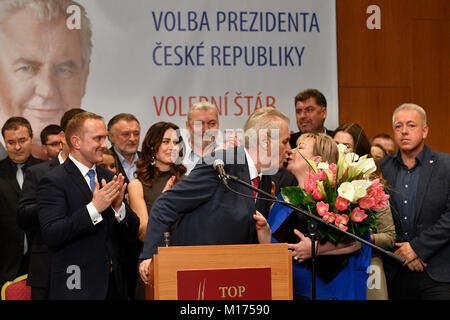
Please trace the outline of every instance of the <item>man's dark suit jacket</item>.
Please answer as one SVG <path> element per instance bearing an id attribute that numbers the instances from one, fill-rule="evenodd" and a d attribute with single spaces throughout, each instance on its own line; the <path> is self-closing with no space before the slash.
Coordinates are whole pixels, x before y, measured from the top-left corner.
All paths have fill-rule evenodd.
<path id="1" fill-rule="evenodd" d="M 264 200 L 257 200 L 256 205 L 253 196 L 253 191 L 241 185 L 229 180 L 228 185 L 234 190 L 251 198 L 236 194 L 227 189 L 220 180 L 216 171 L 211 164 L 213 156 L 204 158 L 187 177 L 183 179 L 170 190 L 163 193 L 155 202 L 150 212 L 143 252 L 139 258 L 144 259 L 151 258 L 157 251 L 157 247 L 161 245 L 163 233 L 170 230 L 172 226 L 176 224 L 171 236 L 171 245 L 216 245 L 257 243 L 257 239 L 253 215 L 257 210 L 267 217 L 270 206 L 269 202 Z M 237 147 L 226 151 L 235 155 L 233 161 L 227 161 L 227 157 L 220 153 L 225 163 L 225 171 L 230 174 L 250 183 L 249 170 L 243 147 Z M 271 177 L 263 175 L 259 188 L 270 193 L 271 185 Z"/>
<path id="2" fill-rule="evenodd" d="M 52 254 L 50 282 L 50 299 L 105 299 L 107 294 L 110 271 L 112 266 L 115 283 L 119 293 L 126 299 L 127 295 L 125 278 L 123 274 L 121 243 L 126 242 L 128 237 L 132 238 L 136 237 L 139 225 L 139 219 L 126 203 L 126 216 L 121 223 L 117 222 L 112 208 L 110 207 L 101 213 L 103 220 L 97 224 L 93 224 L 86 206 L 92 199 L 92 192 L 76 165 L 68 158 L 62 165 L 55 168 L 41 178 L 37 191 L 37 197 L 39 208 L 38 215 L 44 242 L 50 247 Z M 67 284 L 69 277 L 75 274 L 71 266 L 79 267 L 81 278 L 81 288 L 70 289 Z M 109 182 L 115 175 L 102 167 L 96 166 L 98 181 L 104 179 Z"/>
<path id="3" fill-rule="evenodd" d="M 141 249 L 141 242 L 136 239 L 132 239 L 126 244 L 124 244 L 125 248 L 125 261 L 126 268 L 128 287 L 128 295 L 132 300 L 135 293 L 135 289 L 137 278 L 137 271 L 138 260 Z M 129 180 L 121 162 L 120 163 L 119 157 L 113 146 L 110 149 L 114 154 L 117 160 L 118 169 L 118 173 L 121 173 L 125 178 L 125 183 L 129 184 Z M 140 153 L 141 152 L 137 151 L 138 157 L 140 157 Z"/>
<path id="4" fill-rule="evenodd" d="M 419 182 L 416 197 L 416 208 L 414 224 L 416 237 L 409 242 L 413 249 L 424 262 L 429 265 L 424 269 L 433 280 L 441 282 L 450 282 L 450 155 L 432 150 L 425 145 L 424 150 L 423 167 L 421 168 Z M 395 192 L 396 179 L 399 164 L 395 158 L 401 154 L 398 152 L 380 160 L 380 165 L 382 170 L 383 176 L 387 181 L 389 186 L 391 197 Z M 387 258 L 383 260 L 388 280 L 394 276 L 400 265 Z M 392 212 L 396 230 L 398 242 L 403 242 L 400 219 L 395 208 Z M 390 205 L 393 206 L 392 200 Z"/>
<path id="5" fill-rule="evenodd" d="M 8 155 L 8 154 L 5 148 L 1 142 L 0 143 L 0 160 L 1 160 L 5 159 Z"/>
<path id="6" fill-rule="evenodd" d="M 30 256 L 30 261 L 28 273 L 27 284 L 32 287 L 44 288 L 48 290 L 49 284 L 50 262 L 51 255 L 47 245 L 43 241 L 38 218 L 38 206 L 36 198 L 36 192 L 40 178 L 54 168 L 60 165 L 58 157 L 33 166 L 27 169 L 22 190 L 22 195 L 19 202 L 17 216 L 18 225 L 29 234 L 32 234 L 33 241 L 31 245 Z"/>
<path id="7" fill-rule="evenodd" d="M 17 182 L 13 167 L 8 157 L 0 162 L 0 285 L 7 281 L 11 281 L 16 277 L 22 262 L 24 247 L 24 231 L 17 225 L 17 211 L 19 199 L 22 192 Z M 41 162 L 41 160 L 31 157 L 30 166 Z M 32 240 L 29 234 L 27 235 L 28 245 Z"/>

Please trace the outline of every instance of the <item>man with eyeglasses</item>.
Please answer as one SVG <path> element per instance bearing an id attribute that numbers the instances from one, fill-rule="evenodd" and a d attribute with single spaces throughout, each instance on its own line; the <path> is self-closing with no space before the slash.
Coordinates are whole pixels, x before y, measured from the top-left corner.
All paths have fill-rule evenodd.
<path id="1" fill-rule="evenodd" d="M 45 127 L 41 132 L 40 136 L 42 147 L 43 153 L 47 156 L 47 160 L 51 160 L 57 157 L 60 152 L 61 152 L 62 148 L 62 140 L 64 136 L 63 130 L 60 126 L 55 124 L 52 124 Z"/>
<path id="2" fill-rule="evenodd" d="M 1 131 L 4 139 L 8 157 L 0 162 L 0 272 L 0 287 L 7 281 L 14 280 L 16 277 L 27 273 L 29 256 L 28 243 L 31 243 L 31 239 L 27 239 L 25 232 L 18 227 L 16 215 L 26 168 L 42 161 L 31 156 L 33 141 L 33 135 L 31 125 L 27 119 L 20 117 L 11 117 L 4 124 Z"/>

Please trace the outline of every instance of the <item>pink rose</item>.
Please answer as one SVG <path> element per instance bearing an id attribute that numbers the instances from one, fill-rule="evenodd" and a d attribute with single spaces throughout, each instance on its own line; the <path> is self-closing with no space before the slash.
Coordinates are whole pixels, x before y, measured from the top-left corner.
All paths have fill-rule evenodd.
<path id="1" fill-rule="evenodd" d="M 337 227 L 342 230 L 346 231 L 349 228 L 345 225 L 348 223 L 349 219 L 350 218 L 346 215 L 343 215 L 335 214 L 335 220 L 334 222 Z"/>
<path id="2" fill-rule="evenodd" d="M 325 203 L 322 201 L 316 203 L 316 208 L 317 212 L 320 216 L 324 216 L 327 212 L 328 213 L 329 208 L 329 204 Z"/>
<path id="3" fill-rule="evenodd" d="M 339 211 L 343 211 L 347 209 L 349 204 L 349 201 L 346 199 L 342 197 L 338 196 L 335 203 L 335 206 Z"/>
<path id="4" fill-rule="evenodd" d="M 365 213 L 364 211 L 357 207 L 357 208 L 354 209 L 351 215 L 351 220 L 358 223 L 362 222 L 362 221 L 368 217 Z"/>

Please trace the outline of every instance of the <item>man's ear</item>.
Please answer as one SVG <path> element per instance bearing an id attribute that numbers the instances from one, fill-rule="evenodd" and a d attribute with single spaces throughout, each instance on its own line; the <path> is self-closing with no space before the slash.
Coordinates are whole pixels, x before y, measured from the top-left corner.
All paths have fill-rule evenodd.
<path id="1" fill-rule="evenodd" d="M 83 75 L 83 80 L 82 88 L 81 97 L 85 97 L 84 96 L 86 92 L 87 81 L 89 76 L 90 70 L 90 62 L 88 62 L 88 65 L 87 65 Z"/>
<path id="2" fill-rule="evenodd" d="M 113 135 L 109 130 L 108 132 L 108 139 L 112 145 L 113 143 L 114 145 L 114 140 Z"/>
<path id="3" fill-rule="evenodd" d="M 80 138 L 78 136 L 74 135 L 72 135 L 70 139 L 71 144 L 73 148 L 74 149 L 79 150 L 80 148 L 79 144 Z"/>
<path id="4" fill-rule="evenodd" d="M 426 139 L 429 131 L 429 127 L 426 125 L 424 125 L 422 130 L 423 132 L 423 134 L 422 135 L 424 140 Z"/>
<path id="5" fill-rule="evenodd" d="M 270 138 L 267 133 L 261 133 L 258 138 L 259 142 L 259 146 L 257 146 L 263 150 L 269 150 L 270 146 Z"/>
<path id="6" fill-rule="evenodd" d="M 41 145 L 41 148 L 44 154 L 48 157 L 48 151 L 46 147 L 47 146 Z"/>

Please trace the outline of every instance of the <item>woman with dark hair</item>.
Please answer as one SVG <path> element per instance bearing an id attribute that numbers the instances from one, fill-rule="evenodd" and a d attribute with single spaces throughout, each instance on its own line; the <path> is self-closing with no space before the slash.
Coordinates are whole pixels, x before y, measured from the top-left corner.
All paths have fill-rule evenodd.
<path id="1" fill-rule="evenodd" d="M 343 144 L 347 146 L 348 152 L 353 152 L 361 156 L 366 154 L 370 155 L 370 150 L 371 146 L 370 142 L 361 126 L 356 123 L 345 123 L 336 128 L 333 134 L 333 139 L 339 144 Z"/>
<path id="2" fill-rule="evenodd" d="M 177 133 L 178 126 L 169 122 L 158 122 L 151 126 L 147 132 L 142 144 L 142 148 L 141 155 L 137 163 L 136 178 L 128 185 L 128 194 L 129 204 L 132 209 L 138 216 L 140 220 L 140 224 L 138 232 L 138 239 L 142 242 L 144 241 L 147 227 L 148 219 L 153 204 L 160 194 L 172 188 L 174 184 L 178 182 L 183 178 L 186 171 L 185 167 L 177 161 L 180 156 L 180 150 L 179 146 L 181 139 Z M 136 299 L 145 299 L 145 286 L 139 276 L 136 288 Z"/>

